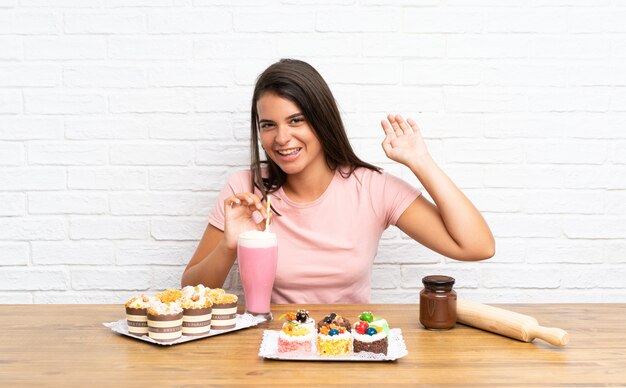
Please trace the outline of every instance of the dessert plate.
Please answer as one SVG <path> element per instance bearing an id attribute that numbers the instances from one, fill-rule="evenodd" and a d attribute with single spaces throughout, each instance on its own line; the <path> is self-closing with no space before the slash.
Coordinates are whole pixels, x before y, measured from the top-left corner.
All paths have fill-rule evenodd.
<path id="1" fill-rule="evenodd" d="M 256 317 L 249 314 L 237 314 L 235 328 L 222 330 L 211 329 L 209 333 L 197 336 L 193 336 L 183 335 L 179 338 L 170 342 L 162 342 L 156 341 L 147 335 L 135 335 L 129 333 L 126 319 L 122 319 L 114 322 L 106 322 L 102 324 L 107 327 L 108 327 L 115 332 L 133 338 L 159 345 L 174 345 L 186 342 L 213 336 L 222 334 L 247 328 L 258 325 L 260 323 L 265 321 L 266 319 L 262 317 Z"/>
<path id="2" fill-rule="evenodd" d="M 262 358 L 281 360 L 297 360 L 320 361 L 394 361 L 409 354 L 408 353 L 400 328 L 395 328 L 390 330 L 388 337 L 388 355 L 365 352 L 353 353 L 348 355 L 336 356 L 321 356 L 314 352 L 296 352 L 278 353 L 278 343 L 279 331 L 271 330 L 265 330 L 258 354 Z"/>

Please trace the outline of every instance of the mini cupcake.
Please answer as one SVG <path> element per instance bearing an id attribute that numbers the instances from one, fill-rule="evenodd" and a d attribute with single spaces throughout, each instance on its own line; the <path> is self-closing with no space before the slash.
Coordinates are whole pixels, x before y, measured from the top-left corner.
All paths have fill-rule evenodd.
<path id="1" fill-rule="evenodd" d="M 318 354 L 322 356 L 329 356 L 346 355 L 351 353 L 352 349 L 351 343 L 350 324 L 348 320 L 335 313 L 331 313 L 318 322 L 317 349 Z"/>
<path id="2" fill-rule="evenodd" d="M 183 296 L 180 300 L 181 307 L 183 308 L 183 316 L 182 333 L 185 335 L 197 336 L 209 333 L 211 327 L 212 311 L 212 302 L 208 297 L 204 286 L 200 285 L 195 287 L 191 286 L 184 287 L 182 290 Z"/>
<path id="3" fill-rule="evenodd" d="M 388 339 L 389 327 L 386 320 L 378 317 L 374 317 L 371 312 L 364 312 L 359 316 L 359 321 L 355 323 L 353 333 L 353 348 L 355 353 L 362 352 L 369 352 L 387 355 L 388 349 Z"/>
<path id="4" fill-rule="evenodd" d="M 304 323 L 302 323 L 295 319 L 295 312 L 285 314 L 286 320 L 279 334 L 278 343 L 278 352 L 281 353 L 298 351 L 311 352 L 312 348 L 312 343 L 314 336 L 314 331 L 311 331 L 311 326 Z"/>
<path id="5" fill-rule="evenodd" d="M 157 301 L 150 305 L 147 312 L 148 326 L 148 334 L 150 338 L 160 342 L 167 342 L 176 340 L 182 336 L 183 310 L 178 302 L 165 303 Z"/>
<path id="6" fill-rule="evenodd" d="M 236 295 L 227 293 L 222 289 L 210 289 L 207 293 L 213 304 L 212 319 L 212 328 L 216 330 L 223 330 L 235 328 L 236 324 L 236 317 L 238 297 Z"/>
<path id="7" fill-rule="evenodd" d="M 147 313 L 148 306 L 156 299 L 154 297 L 150 297 L 143 294 L 142 295 L 136 296 L 130 299 L 125 305 L 128 330 L 130 334 L 137 335 L 144 335 L 148 334 Z"/>

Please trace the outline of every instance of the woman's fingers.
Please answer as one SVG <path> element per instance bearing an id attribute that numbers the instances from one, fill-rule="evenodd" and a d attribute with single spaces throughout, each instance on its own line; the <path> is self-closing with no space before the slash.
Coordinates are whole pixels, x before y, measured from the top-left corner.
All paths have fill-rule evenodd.
<path id="1" fill-rule="evenodd" d="M 411 128 L 414 132 L 420 132 L 420 129 L 416 122 L 413 119 L 409 118 L 408 117 L 407 121 Z"/>
<path id="2" fill-rule="evenodd" d="M 381 125 L 386 135 L 386 139 L 388 137 L 396 137 L 395 132 L 387 120 L 381 120 Z"/>
<path id="3" fill-rule="evenodd" d="M 404 135 L 404 131 L 401 128 L 397 120 L 395 115 L 389 114 L 387 117 L 397 137 Z"/>
<path id="4" fill-rule="evenodd" d="M 252 193 L 237 193 L 232 196 L 228 197 L 225 201 L 225 203 L 232 207 L 236 205 L 246 206 L 251 212 L 258 211 L 265 218 L 267 217 L 266 210 L 261 203 L 261 201 L 258 196 Z"/>
<path id="5" fill-rule="evenodd" d="M 397 120 L 399 126 L 405 134 L 413 133 L 413 132 L 412 128 L 408 125 L 402 116 L 398 114 L 397 116 L 396 114 L 396 122 Z"/>

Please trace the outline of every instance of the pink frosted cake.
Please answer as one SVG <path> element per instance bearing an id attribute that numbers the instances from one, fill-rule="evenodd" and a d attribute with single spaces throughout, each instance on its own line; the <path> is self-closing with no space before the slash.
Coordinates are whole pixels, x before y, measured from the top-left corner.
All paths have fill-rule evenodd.
<path id="1" fill-rule="evenodd" d="M 136 296 L 130 299 L 125 305 L 128 330 L 130 334 L 139 335 L 144 335 L 148 334 L 147 313 L 148 306 L 156 299 L 154 297 L 150 297 L 142 294 L 143 295 Z"/>
<path id="2" fill-rule="evenodd" d="M 314 323 L 304 310 L 298 310 L 298 313 L 289 312 L 281 317 L 286 317 L 286 321 L 283 326 L 279 334 L 278 343 L 278 352 L 281 353 L 298 351 L 311 352 L 312 350 L 312 343 L 316 332 L 311 330 L 314 328 Z M 311 320 L 311 322 L 306 321 Z"/>

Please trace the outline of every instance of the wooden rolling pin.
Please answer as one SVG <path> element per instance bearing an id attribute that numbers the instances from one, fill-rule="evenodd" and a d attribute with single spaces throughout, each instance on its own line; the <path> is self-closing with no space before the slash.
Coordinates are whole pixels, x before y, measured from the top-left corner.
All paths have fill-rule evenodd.
<path id="1" fill-rule="evenodd" d="M 569 336 L 567 332 L 559 328 L 551 328 L 540 326 L 535 318 L 530 316 L 487 305 L 482 304 L 460 299 L 457 299 L 457 322 L 526 342 L 530 342 L 537 338 L 541 339 L 553 345 L 559 346 L 563 346 L 567 344 L 569 340 Z"/>

